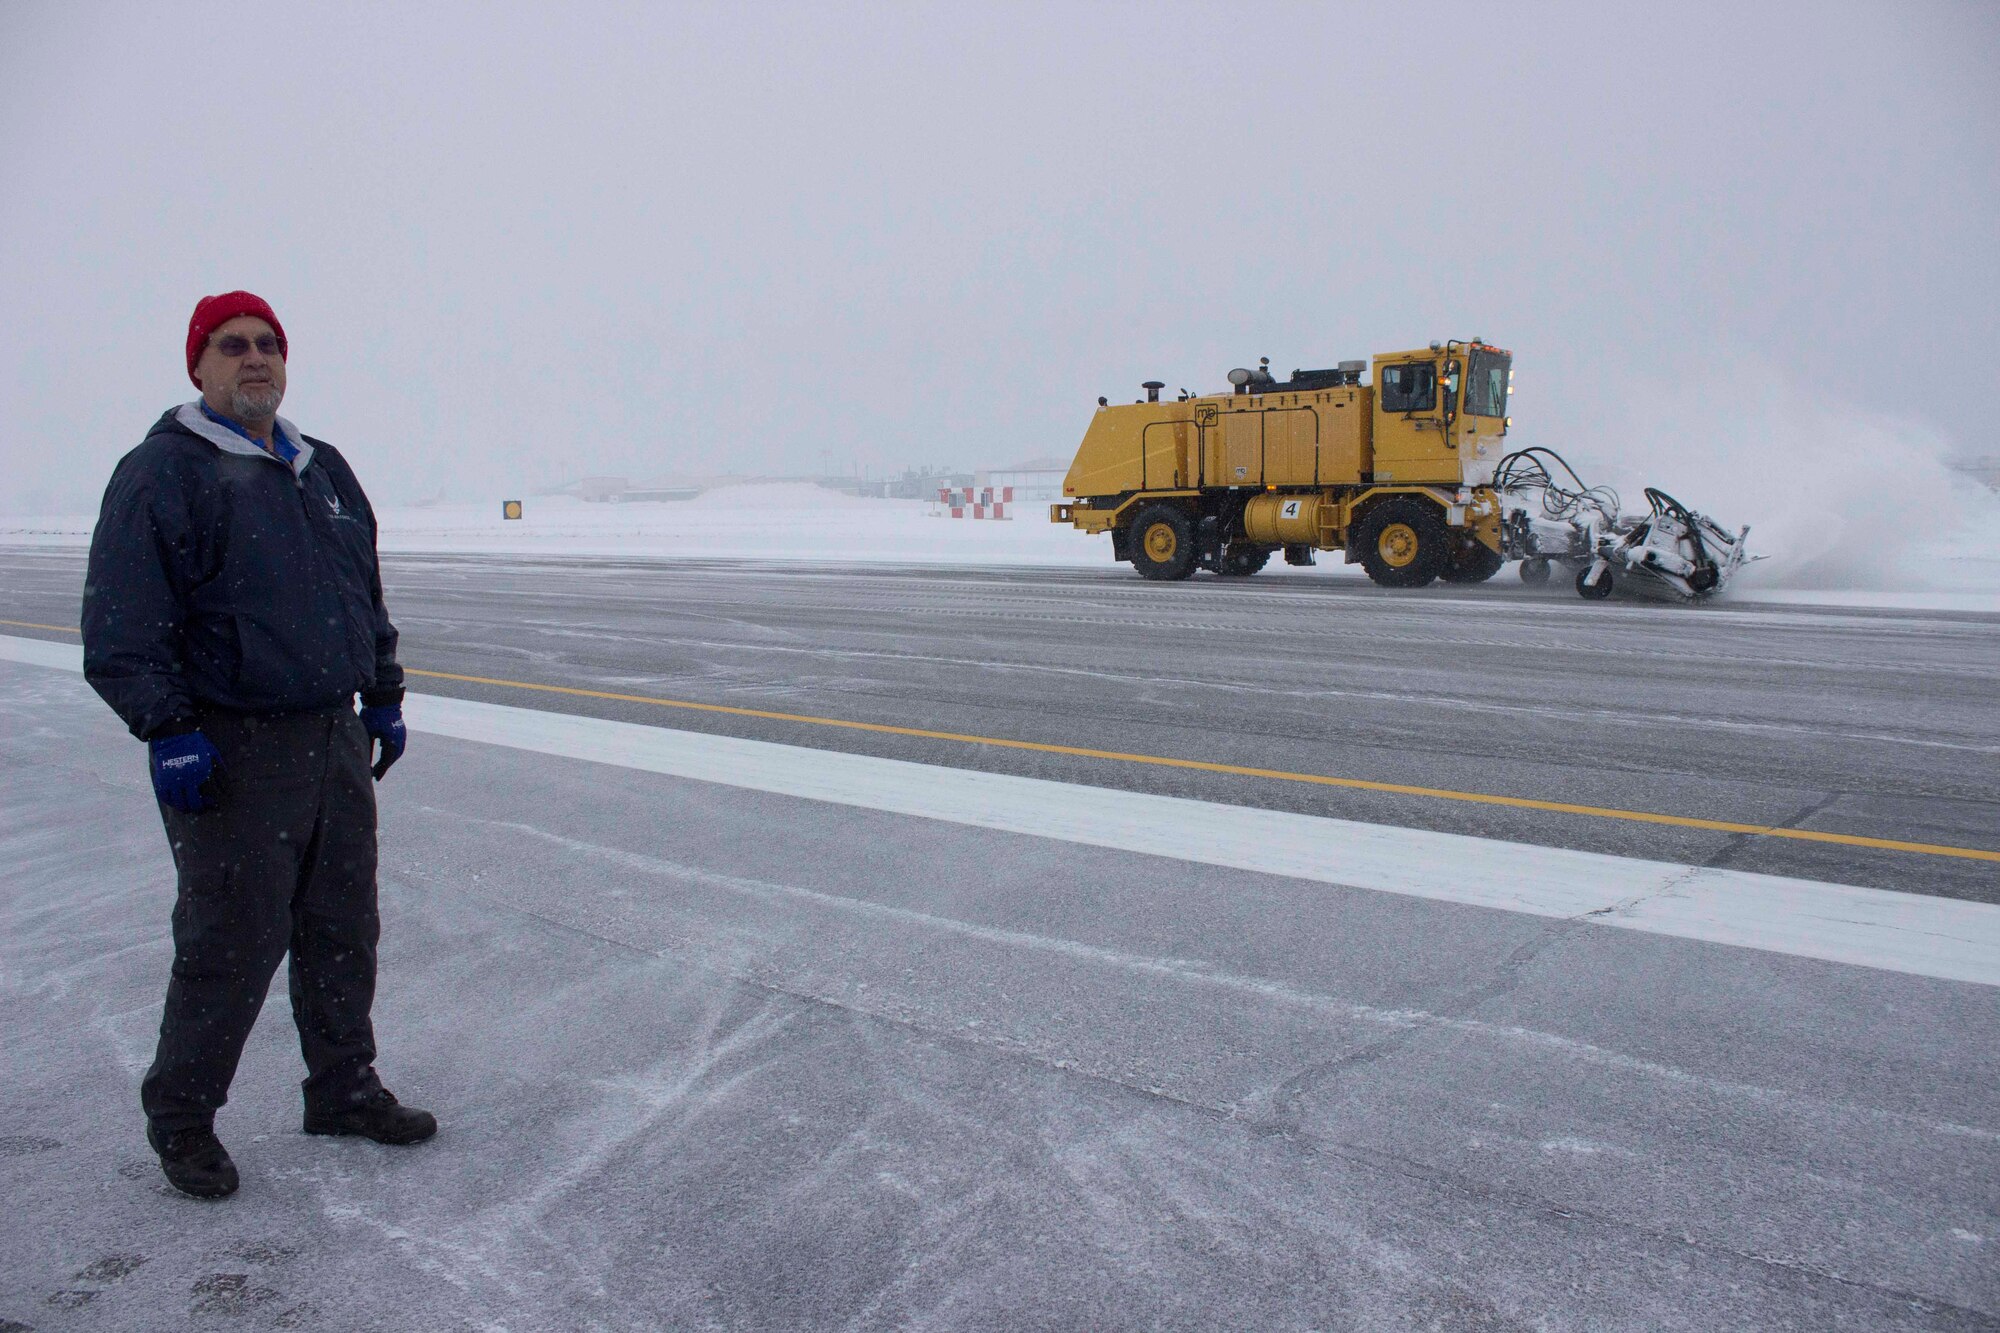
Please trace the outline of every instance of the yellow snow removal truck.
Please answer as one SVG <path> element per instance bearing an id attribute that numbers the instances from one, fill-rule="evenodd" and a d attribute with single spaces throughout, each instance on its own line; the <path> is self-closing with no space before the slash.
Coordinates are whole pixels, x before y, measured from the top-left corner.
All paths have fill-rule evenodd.
<path id="1" fill-rule="evenodd" d="M 1524 583 L 1546 583 L 1554 565 L 1574 573 L 1576 591 L 1587 599 L 1609 596 L 1617 580 L 1644 594 L 1698 601 L 1713 595 L 1746 562 L 1747 526 L 1733 533 L 1650 487 L 1648 513 L 1624 515 L 1614 489 L 1583 484 L 1562 457 L 1545 448 L 1506 451 L 1512 353 L 1476 338 L 1376 356 L 1370 364 L 1356 360 L 1275 380 L 1267 366 L 1229 371 L 1233 393 L 1160 401 L 1161 381 L 1145 382 L 1146 399 L 1127 406 L 1100 403 L 1064 481 L 1071 502 L 1052 505 L 1051 518 L 1089 533 L 1110 532 L 1115 556 L 1152 580 L 1183 580 L 1202 567 L 1230 577 L 1254 574 L 1280 549 L 1290 564 L 1312 564 L 1315 550 L 1342 550 L 1381 586 L 1483 582 L 1515 558 Z"/>
<path id="2" fill-rule="evenodd" d="M 1073 503 L 1053 505 L 1052 518 L 1090 533 L 1111 532 L 1114 556 L 1152 580 L 1184 579 L 1200 567 L 1235 576 L 1254 574 L 1280 549 L 1290 564 L 1311 564 L 1314 550 L 1343 550 L 1380 585 L 1417 588 L 1439 578 L 1468 583 L 1489 579 L 1504 563 L 1500 504 L 1491 486 L 1507 432 L 1511 353 L 1476 339 L 1374 357 L 1372 384 L 1362 383 L 1367 363 L 1347 360 L 1330 370 L 1295 370 L 1286 381 L 1273 378 L 1267 365 L 1229 372 L 1233 394 L 1160 400 L 1160 381 L 1147 381 L 1141 403 L 1099 406 L 1064 481 Z"/>

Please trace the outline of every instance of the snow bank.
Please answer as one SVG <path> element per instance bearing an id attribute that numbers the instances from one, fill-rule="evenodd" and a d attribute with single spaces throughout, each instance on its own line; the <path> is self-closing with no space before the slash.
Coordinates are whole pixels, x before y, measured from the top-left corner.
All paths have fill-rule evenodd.
<path id="1" fill-rule="evenodd" d="M 1643 462 L 1609 470 L 1579 462 L 1587 477 L 1612 476 L 1630 508 L 1643 507 L 1641 487 L 1653 483 L 1728 525 L 1752 524 L 1751 549 L 1773 557 L 1746 570 L 1728 594 L 1732 600 L 2000 612 L 2000 497 L 1944 466 L 1942 444 L 1910 428 L 1774 401 L 1763 415 L 1629 440 L 1625 455 Z M 928 501 L 862 499 L 803 483 L 726 486 L 682 502 L 590 503 L 570 497 L 524 497 L 524 518 L 504 521 L 498 496 L 485 503 L 390 507 L 379 511 L 383 552 L 613 557 L 752 559 L 795 562 L 1109 567 L 1111 542 L 1050 523 L 1044 504 L 1023 504 L 1005 521 L 942 518 Z M 0 519 L 0 545 L 86 546 L 95 514 Z M 1314 569 L 1290 569 L 1274 562 L 1263 577 L 1361 578 L 1360 568 L 1325 555 Z"/>
<path id="2" fill-rule="evenodd" d="M 804 483 L 725 486 L 679 502 L 591 503 L 568 497 L 527 498 L 521 521 L 502 520 L 500 503 L 387 509 L 380 514 L 381 548 L 388 552 L 491 552 L 517 554 L 743 558 L 810 561 L 1071 565 L 1109 562 L 1108 538 L 1092 539 L 1049 522 L 1045 505 L 1022 506 L 1017 517 L 999 521 L 936 517 L 927 501 L 862 499 Z"/>
<path id="3" fill-rule="evenodd" d="M 861 499 L 806 483 L 722 486 L 685 502 L 590 503 L 568 496 L 523 498 L 523 519 L 503 520 L 500 495 L 486 502 L 384 507 L 378 511 L 381 549 L 387 553 L 483 553 L 560 556 L 718 557 L 802 561 L 1057 565 L 1102 565 L 1110 561 L 1109 540 L 1051 524 L 1044 504 L 1022 505 L 1011 519 L 996 521 L 935 517 L 929 501 Z M 95 514 L 0 519 L 0 544 L 87 546 Z"/>

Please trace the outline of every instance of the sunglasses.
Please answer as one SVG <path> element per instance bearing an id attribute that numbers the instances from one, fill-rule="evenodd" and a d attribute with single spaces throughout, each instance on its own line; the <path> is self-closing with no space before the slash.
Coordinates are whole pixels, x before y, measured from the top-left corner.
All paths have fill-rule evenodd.
<path id="1" fill-rule="evenodd" d="M 254 340 L 241 335 L 232 334 L 214 338 L 211 345 L 222 354 L 229 357 L 240 357 L 246 355 L 254 344 L 257 351 L 266 356 L 281 355 L 285 345 L 273 334 L 258 335 Z"/>

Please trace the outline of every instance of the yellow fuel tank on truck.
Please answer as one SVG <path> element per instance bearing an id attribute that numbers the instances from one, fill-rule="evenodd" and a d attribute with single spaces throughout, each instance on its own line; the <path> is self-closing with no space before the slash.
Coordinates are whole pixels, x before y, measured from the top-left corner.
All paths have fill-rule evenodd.
<path id="1" fill-rule="evenodd" d="M 1490 577 L 1502 566 L 1499 507 L 1490 487 L 1506 433 L 1512 354 L 1477 339 L 1373 357 L 1276 379 L 1262 366 L 1229 371 L 1232 392 L 1161 401 L 1159 381 L 1147 381 L 1145 400 L 1113 407 L 1101 399 L 1064 482 L 1073 502 L 1052 507 L 1053 520 L 1112 535 L 1114 557 L 1153 579 L 1182 579 L 1204 567 L 1227 577 L 1254 574 L 1279 550 L 1293 564 L 1310 564 L 1315 550 L 1343 550 L 1380 584 L 1414 588 L 1438 579 L 1473 583 Z"/>

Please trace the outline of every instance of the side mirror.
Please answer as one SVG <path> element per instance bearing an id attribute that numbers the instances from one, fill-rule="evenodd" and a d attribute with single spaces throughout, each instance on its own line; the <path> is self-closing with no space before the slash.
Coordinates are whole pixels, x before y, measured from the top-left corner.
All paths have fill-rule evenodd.
<path id="1" fill-rule="evenodd" d="M 1458 415 L 1457 396 L 1457 382 L 1461 367 L 1459 361 L 1451 360 L 1444 363 L 1438 385 L 1438 390 L 1442 398 L 1443 437 L 1447 448 L 1456 449 L 1457 443 L 1451 429 L 1455 424 Z"/>

